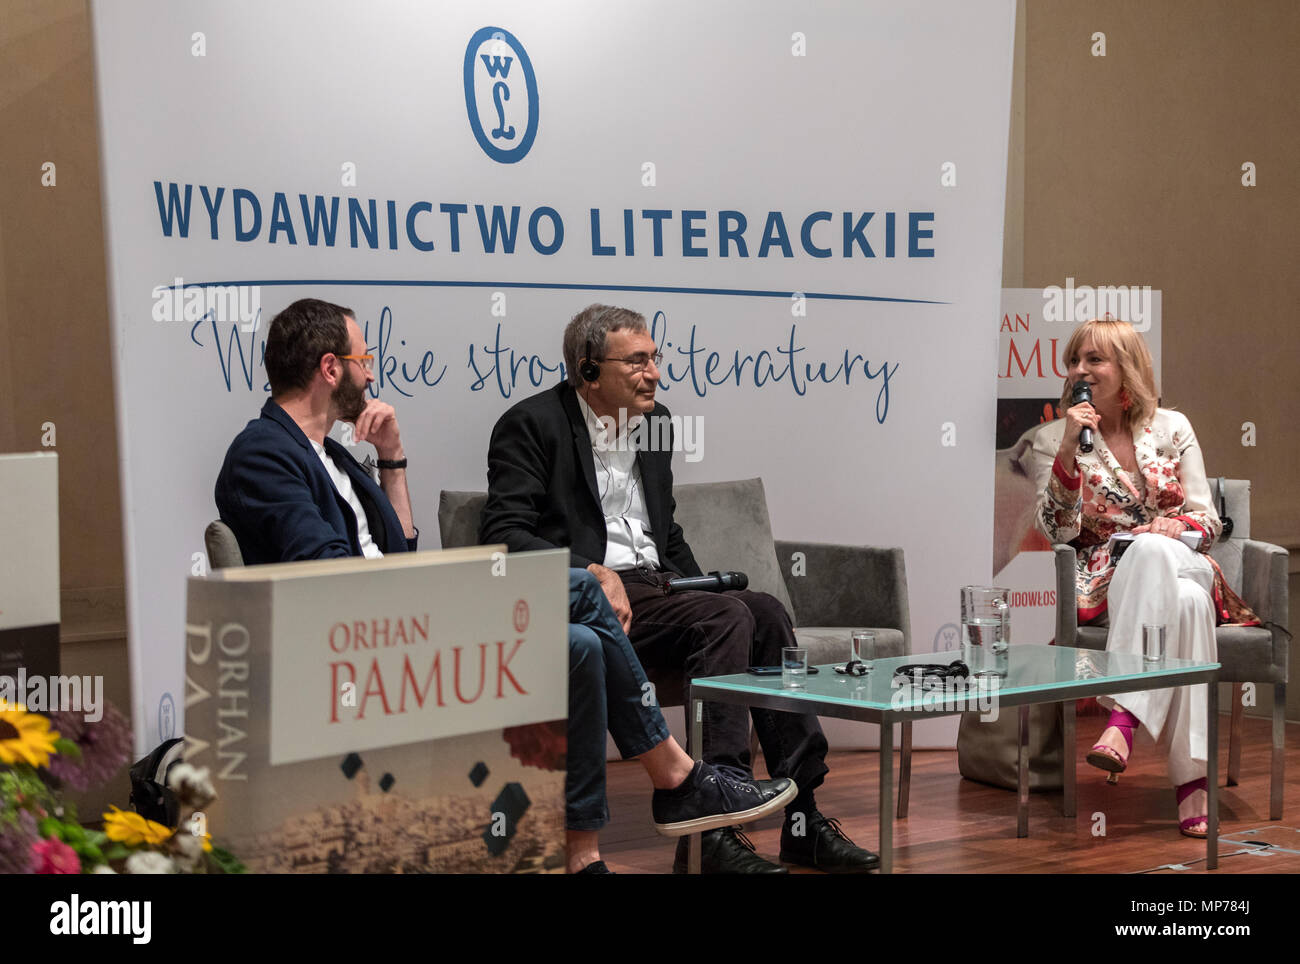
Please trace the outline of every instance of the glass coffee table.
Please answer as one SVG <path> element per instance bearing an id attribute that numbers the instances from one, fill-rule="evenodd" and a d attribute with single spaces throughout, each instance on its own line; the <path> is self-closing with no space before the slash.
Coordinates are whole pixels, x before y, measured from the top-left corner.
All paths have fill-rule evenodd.
<path id="1" fill-rule="evenodd" d="M 1017 644 L 1008 648 L 1005 678 L 972 681 L 969 687 L 926 688 L 911 682 L 895 685 L 894 669 L 911 663 L 948 663 L 961 657 L 960 652 L 917 654 L 875 660 L 872 672 L 863 678 L 837 674 L 832 665 L 820 666 L 818 674 L 807 676 L 805 689 L 785 689 L 780 678 L 739 674 L 691 680 L 689 700 L 693 756 L 700 759 L 703 700 L 876 723 L 880 726 L 879 789 L 879 844 L 881 873 L 892 872 L 893 724 L 971 711 L 984 712 L 1019 707 L 1019 746 L 1018 836 L 1028 836 L 1028 707 L 1033 704 L 1065 702 L 1063 816 L 1075 816 L 1075 699 L 1186 685 L 1216 683 L 1220 664 L 1168 658 L 1147 663 L 1142 656 L 1060 646 Z M 1217 781 L 1218 685 L 1206 686 L 1208 731 L 1207 792 L 1208 798 L 1207 869 L 1217 869 Z M 699 873 L 700 837 L 694 834 L 690 847 L 689 871 Z M 900 816 L 905 816 L 905 804 L 900 804 Z M 907 773 L 899 778 L 906 785 Z"/>

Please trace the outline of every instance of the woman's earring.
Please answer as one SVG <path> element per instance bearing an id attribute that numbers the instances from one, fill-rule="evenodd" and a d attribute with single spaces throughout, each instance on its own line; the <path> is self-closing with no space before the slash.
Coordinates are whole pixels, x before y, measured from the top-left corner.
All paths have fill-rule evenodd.
<path id="1" fill-rule="evenodd" d="M 1132 400 L 1127 390 L 1128 389 L 1121 389 L 1120 396 L 1121 407 L 1123 411 L 1128 411 L 1132 405 Z"/>

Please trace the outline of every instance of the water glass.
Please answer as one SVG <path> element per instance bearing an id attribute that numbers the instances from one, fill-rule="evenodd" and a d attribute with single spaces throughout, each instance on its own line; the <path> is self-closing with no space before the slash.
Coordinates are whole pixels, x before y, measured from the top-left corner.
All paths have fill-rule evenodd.
<path id="1" fill-rule="evenodd" d="M 963 655 L 973 677 L 1005 677 L 1008 671 L 1009 625 L 1009 591 L 999 587 L 965 586 L 961 590 L 961 612 Z"/>
<path id="2" fill-rule="evenodd" d="M 800 647 L 788 647 L 782 649 L 782 684 L 785 689 L 806 689 L 806 684 L 808 661 L 808 649 Z"/>
<path id="3" fill-rule="evenodd" d="M 873 667 L 873 661 L 876 656 L 876 636 L 873 632 L 865 630 L 854 630 L 851 635 L 850 662 L 859 662 L 869 673 Z"/>
<path id="4" fill-rule="evenodd" d="M 1165 657 L 1166 629 L 1165 625 L 1143 624 L 1143 649 L 1144 663 L 1155 663 L 1163 661 Z"/>

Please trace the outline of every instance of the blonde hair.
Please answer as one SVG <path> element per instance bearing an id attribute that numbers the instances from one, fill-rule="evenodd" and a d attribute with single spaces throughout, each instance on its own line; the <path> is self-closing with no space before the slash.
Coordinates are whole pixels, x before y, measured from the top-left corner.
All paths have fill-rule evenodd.
<path id="1" fill-rule="evenodd" d="M 1085 341 L 1091 340 L 1095 348 L 1118 365 L 1121 377 L 1121 386 L 1127 393 L 1132 405 L 1123 414 L 1130 428 L 1148 423 L 1155 414 L 1159 395 L 1155 382 L 1152 360 L 1144 339 L 1129 323 L 1108 318 L 1104 320 L 1092 320 L 1079 325 L 1068 340 L 1063 351 L 1063 360 L 1068 367 Z M 1073 405 L 1072 391 L 1073 383 L 1067 375 L 1060 402 L 1061 411 Z"/>

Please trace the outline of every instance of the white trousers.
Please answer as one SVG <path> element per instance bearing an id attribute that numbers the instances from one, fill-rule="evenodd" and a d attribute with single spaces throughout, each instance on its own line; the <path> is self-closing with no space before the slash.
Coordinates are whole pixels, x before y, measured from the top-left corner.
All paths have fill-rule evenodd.
<path id="1" fill-rule="evenodd" d="M 1151 533 L 1140 534 L 1123 554 L 1108 589 L 1109 632 L 1106 651 L 1142 654 L 1144 623 L 1166 626 L 1166 656 L 1209 662 L 1216 661 L 1215 618 L 1212 598 L 1214 570 L 1206 558 L 1175 539 Z M 1174 787 L 1206 775 L 1207 751 L 1206 684 L 1102 696 L 1098 702 L 1110 709 L 1117 703 L 1137 717 L 1150 736 L 1168 751 L 1170 781 Z"/>

